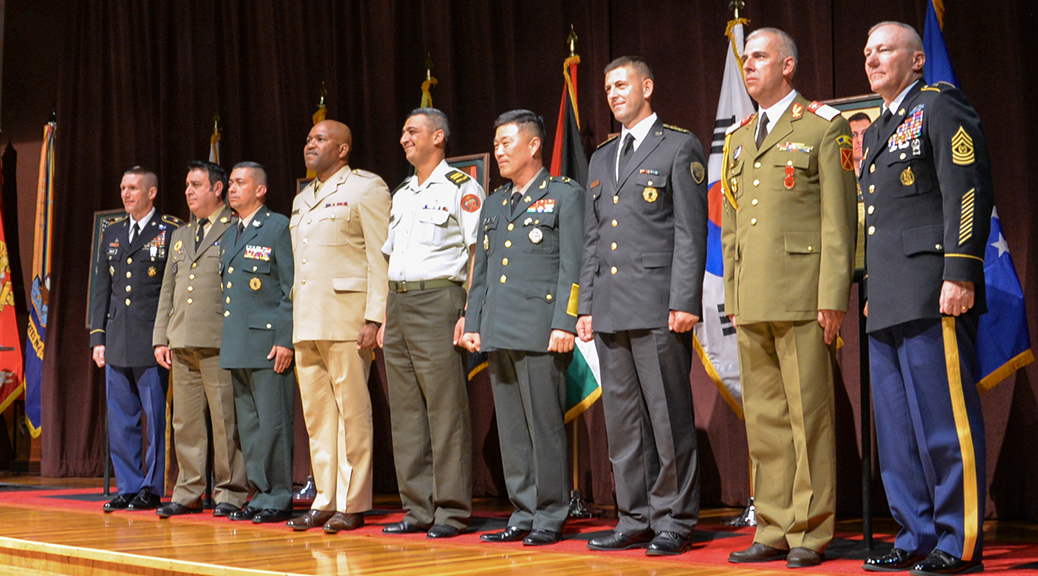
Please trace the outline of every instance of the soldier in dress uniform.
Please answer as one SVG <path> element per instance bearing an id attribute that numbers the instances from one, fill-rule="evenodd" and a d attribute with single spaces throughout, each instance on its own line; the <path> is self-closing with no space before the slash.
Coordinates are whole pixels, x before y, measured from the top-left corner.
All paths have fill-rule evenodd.
<path id="1" fill-rule="evenodd" d="M 234 166 L 229 179 L 228 198 L 230 206 L 238 213 L 237 224 L 226 232 L 221 242 L 221 273 L 223 281 L 224 313 L 220 366 L 231 373 L 238 427 L 247 478 L 253 495 L 242 516 L 252 513 L 252 522 L 288 520 L 292 511 L 292 454 L 295 377 L 291 368 L 294 352 L 292 345 L 292 308 L 293 260 L 288 218 L 266 208 L 267 172 L 256 162 L 241 162 Z"/>
<path id="2" fill-rule="evenodd" d="M 605 67 L 605 93 L 616 120 L 622 124 L 621 138 L 608 140 L 594 153 L 590 164 L 579 302 L 578 336 L 586 342 L 594 339 L 603 368 L 602 396 L 620 520 L 613 534 L 588 541 L 589 549 L 608 551 L 648 546 L 648 555 L 669 555 L 687 552 L 699 512 L 699 461 L 689 376 L 691 368 L 691 331 L 702 315 L 702 285 L 705 269 L 707 232 L 707 191 L 705 159 L 700 141 L 688 131 L 662 124 L 650 104 L 654 86 L 652 71 L 643 59 L 625 55 Z"/>
<path id="3" fill-rule="evenodd" d="M 383 530 L 387 535 L 426 531 L 429 538 L 453 537 L 466 527 L 471 516 L 471 433 L 465 361 L 458 344 L 463 334 L 466 293 L 463 284 L 470 274 L 470 255 L 477 239 L 480 208 L 485 197 L 482 187 L 466 173 L 451 168 L 444 160 L 449 128 L 446 116 L 436 108 L 413 109 L 405 123 L 400 141 L 408 161 L 417 173 L 403 181 L 394 192 L 389 235 L 382 252 L 389 257 L 389 290 L 385 327 L 382 332 L 389 388 L 394 454 L 399 491 L 406 514 L 403 521 L 386 526 Z"/>
<path id="4" fill-rule="evenodd" d="M 149 343 L 173 232 L 184 223 L 176 217 L 158 214 L 154 207 L 157 190 L 157 176 L 149 170 L 137 166 L 125 172 L 120 185 L 121 198 L 128 216 L 111 223 L 103 234 L 101 247 L 104 252 L 94 271 L 90 342 L 93 359 L 98 367 L 105 368 L 110 449 L 120 494 L 104 505 L 104 511 L 155 509 L 164 490 L 165 474 L 165 417 L 168 371 L 156 363 Z M 147 451 L 143 456 L 141 421 L 142 412 L 146 419 Z"/>
<path id="5" fill-rule="evenodd" d="M 975 380 L 978 317 L 986 312 L 984 260 L 993 203 L 991 163 L 978 114 L 959 90 L 945 83 L 928 86 L 921 80 L 926 57 L 915 29 L 900 22 L 884 22 L 871 28 L 865 51 L 865 67 L 872 89 L 884 99 L 883 114 L 865 132 L 860 184 L 866 205 L 867 328 L 880 468 L 892 516 L 902 526 L 891 552 L 866 560 L 865 570 L 911 570 L 913 574 L 951 574 L 981 571 L 986 493 L 984 421 Z"/>
<path id="6" fill-rule="evenodd" d="M 390 201 L 388 187 L 378 175 L 362 170 L 350 170 L 348 163 L 353 137 L 347 125 L 327 119 L 313 126 L 305 142 L 304 161 L 317 177 L 295 197 L 290 222 L 295 268 L 293 295 L 293 332 L 300 392 L 317 494 L 308 513 L 286 524 L 298 532 L 321 526 L 327 534 L 356 529 L 364 524 L 363 513 L 371 509 L 373 429 L 368 380 L 377 333 L 385 312 L 387 263 L 381 252 L 388 228 Z"/>
<path id="7" fill-rule="evenodd" d="M 806 100 L 792 85 L 798 62 L 795 43 L 784 31 L 764 27 L 750 34 L 745 44 L 743 73 L 748 94 L 759 104 L 759 112 L 729 129 L 725 142 L 723 169 L 724 189 L 722 239 L 724 257 L 725 309 L 736 326 L 749 450 L 756 481 L 754 502 L 758 520 L 753 545 L 728 557 L 733 563 L 787 560 L 787 567 L 798 568 L 818 565 L 835 529 L 835 423 L 833 382 L 837 333 L 846 312 L 853 271 L 856 228 L 856 199 L 850 126 L 835 108 Z"/>
<path id="8" fill-rule="evenodd" d="M 171 502 L 158 507 L 157 514 L 163 518 L 202 511 L 206 480 L 206 466 L 208 447 L 206 412 L 211 416 L 215 507 L 214 516 L 223 517 L 239 512 L 247 497 L 247 485 L 236 423 L 233 389 L 229 372 L 219 367 L 223 315 L 220 270 L 220 243 L 224 232 L 233 225 L 233 212 L 222 201 L 227 182 L 226 172 L 215 163 L 196 161 L 188 165 L 185 194 L 188 206 L 194 217 L 191 223 L 175 231 L 159 301 L 153 338 L 154 354 L 160 365 L 172 369 L 174 442 L 180 471 Z"/>
<path id="9" fill-rule="evenodd" d="M 553 178 L 543 167 L 544 126 L 541 117 L 527 110 L 517 110 L 501 114 L 495 122 L 494 152 L 502 176 L 512 181 L 489 196 L 481 212 L 482 228 L 477 245 L 463 343 L 470 352 L 487 351 L 499 432 L 502 460 L 509 497 L 515 509 L 505 530 L 480 536 L 486 542 L 523 541 L 524 545 L 544 545 L 558 542 L 568 513 L 568 460 L 564 419 L 566 395 L 565 371 L 572 358 L 576 325 L 584 210 L 584 190 L 568 178 Z"/>

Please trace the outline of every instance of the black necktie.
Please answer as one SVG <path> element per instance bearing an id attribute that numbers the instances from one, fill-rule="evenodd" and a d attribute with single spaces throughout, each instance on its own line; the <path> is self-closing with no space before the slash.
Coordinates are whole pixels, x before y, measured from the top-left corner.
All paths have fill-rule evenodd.
<path id="1" fill-rule="evenodd" d="M 139 234 L 139 224 L 135 222 L 131 225 L 129 239 L 131 245 Z"/>
<path id="2" fill-rule="evenodd" d="M 195 242 L 195 248 L 197 252 L 204 238 L 205 234 L 205 226 L 208 222 L 208 219 L 203 218 L 197 222 L 197 226 Z"/>
<path id="3" fill-rule="evenodd" d="M 759 128 L 755 144 L 759 151 L 760 150 L 768 134 L 768 127 L 767 129 L 768 120 L 766 112 L 762 112 L 760 116 L 759 124 Z"/>
<path id="4" fill-rule="evenodd" d="M 634 138 L 630 132 L 625 136 L 618 163 L 617 178 L 623 176 L 627 164 L 633 154 L 633 150 Z"/>
<path id="5" fill-rule="evenodd" d="M 244 232 L 245 226 L 244 228 L 244 223 L 240 221 L 236 231 L 235 244 L 237 244 Z"/>
<path id="6" fill-rule="evenodd" d="M 512 193 L 510 206 L 512 214 L 515 214 L 516 208 L 520 202 L 522 197 L 522 193 L 518 190 Z"/>

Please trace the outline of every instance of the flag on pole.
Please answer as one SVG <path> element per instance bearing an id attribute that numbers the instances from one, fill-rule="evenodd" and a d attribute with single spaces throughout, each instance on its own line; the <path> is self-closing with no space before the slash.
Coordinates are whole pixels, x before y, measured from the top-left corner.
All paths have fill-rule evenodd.
<path id="1" fill-rule="evenodd" d="M 984 265 L 987 313 L 980 316 L 975 350 L 978 362 L 975 376 L 978 389 L 982 392 L 989 390 L 1017 370 L 1033 362 L 1034 356 L 1031 346 L 1022 290 L 1008 246 L 1002 230 L 997 210 L 993 209 Z M 943 81 L 959 87 L 942 34 L 944 9 L 943 0 L 928 0 L 923 42 L 926 59 L 923 78 L 927 84 Z"/>
<path id="2" fill-rule="evenodd" d="M 23 372 L 24 368 L 22 350 L 19 340 L 12 279 L 8 250 L 2 216 L 0 216 L 0 413 L 4 412 L 11 403 L 22 395 L 24 389 Z M 0 176 L 0 187 L 2 187 L 2 176 Z M 0 206 L 0 214 L 2 214 L 2 206 Z"/>
<path id="3" fill-rule="evenodd" d="M 221 135 L 218 124 L 220 119 L 219 114 L 215 114 L 213 121 L 213 132 L 210 137 L 210 146 L 209 161 L 215 164 L 220 164 L 220 149 L 219 142 L 221 138 Z"/>
<path id="4" fill-rule="evenodd" d="M 54 137 L 57 122 L 51 121 L 45 126 L 40 163 L 34 241 L 33 276 L 25 359 L 25 399 L 26 422 L 32 437 L 39 437 L 41 430 L 42 367 L 48 310 L 51 258 L 53 188 L 53 179 L 55 164 Z"/>
<path id="5" fill-rule="evenodd" d="M 728 318 L 724 308 L 723 254 L 721 240 L 723 149 L 726 130 L 735 123 L 754 112 L 754 105 L 745 88 L 742 73 L 742 54 L 744 43 L 744 27 L 749 20 L 738 18 L 728 22 L 725 35 L 728 39 L 724 72 L 708 163 L 709 193 L 709 213 L 706 270 L 703 288 L 703 318 L 694 328 L 694 347 L 711 379 L 724 399 L 738 416 L 743 420 L 742 396 L 735 329 Z"/>

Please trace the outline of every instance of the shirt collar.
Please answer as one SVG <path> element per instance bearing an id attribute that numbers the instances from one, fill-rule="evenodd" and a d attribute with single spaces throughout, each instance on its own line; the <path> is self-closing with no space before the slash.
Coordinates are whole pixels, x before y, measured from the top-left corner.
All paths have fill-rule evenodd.
<path id="1" fill-rule="evenodd" d="M 797 90 L 791 90 L 787 95 L 770 107 L 760 111 L 766 113 L 768 121 L 768 134 L 772 132 L 776 123 L 781 117 L 793 101 L 797 94 Z"/>
<path id="2" fill-rule="evenodd" d="M 896 114 L 896 111 L 899 109 L 902 102 L 905 98 L 907 94 L 919 81 L 917 80 L 911 84 L 903 91 L 891 102 L 891 106 L 888 108 L 885 105 L 881 107 L 881 113 L 886 110 L 890 109 L 892 114 Z"/>
<path id="3" fill-rule="evenodd" d="M 132 215 L 130 218 L 131 226 L 134 224 L 138 224 L 139 230 L 143 230 L 157 210 L 153 207 L 141 220 L 137 221 L 133 220 Z"/>
<path id="4" fill-rule="evenodd" d="M 446 160 L 442 160 L 435 167 L 430 175 L 423 184 L 419 187 L 417 173 L 410 177 L 408 183 L 408 188 L 414 191 L 418 191 L 429 186 L 431 182 L 450 183 L 446 175 L 452 169 Z"/>
<path id="5" fill-rule="evenodd" d="M 634 136 L 634 147 L 636 148 L 646 136 L 651 128 L 657 120 L 657 115 L 653 112 L 651 115 L 640 121 L 636 125 L 630 129 L 623 127 L 620 140 L 622 149 L 624 140 L 629 132 Z"/>
<path id="6" fill-rule="evenodd" d="M 253 212 L 247 215 L 238 215 L 242 226 L 247 226 L 255 215 L 257 214 L 259 210 L 265 206 L 262 204 L 253 211 Z"/>

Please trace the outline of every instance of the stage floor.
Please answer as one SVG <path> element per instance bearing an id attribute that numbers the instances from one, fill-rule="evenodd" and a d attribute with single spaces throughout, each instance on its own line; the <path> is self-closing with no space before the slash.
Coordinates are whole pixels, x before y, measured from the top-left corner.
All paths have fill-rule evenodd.
<path id="1" fill-rule="evenodd" d="M 724 528 L 722 520 L 738 511 L 732 509 L 704 510 L 691 552 L 676 558 L 652 559 L 639 550 L 617 553 L 591 553 L 584 548 L 586 540 L 613 527 L 615 520 L 584 520 L 568 522 L 562 544 L 535 549 L 516 544 L 490 545 L 477 540 L 480 533 L 505 527 L 507 502 L 481 500 L 469 531 L 450 541 L 428 541 L 423 535 L 382 536 L 381 524 L 398 520 L 402 514 L 393 498 L 379 498 L 366 526 L 357 531 L 330 536 L 316 530 L 297 534 L 280 525 L 255 525 L 211 518 L 208 513 L 160 520 L 152 512 L 103 514 L 99 480 L 57 480 L 33 478 L 0 478 L 0 573 L 36 574 L 240 575 L 277 574 L 324 575 L 377 575 L 392 574 L 425 576 L 498 574 L 607 575 L 642 575 L 789 574 L 782 563 L 740 567 L 726 563 L 727 553 L 750 545 L 753 530 Z M 985 563 L 989 572 L 1038 573 L 1038 527 L 1031 523 L 988 523 Z M 860 540 L 860 521 L 839 522 L 837 537 L 827 552 L 832 559 L 815 570 L 801 570 L 796 573 L 864 574 L 860 567 L 865 552 Z M 890 520 L 878 522 L 877 549 L 889 547 Z"/>

